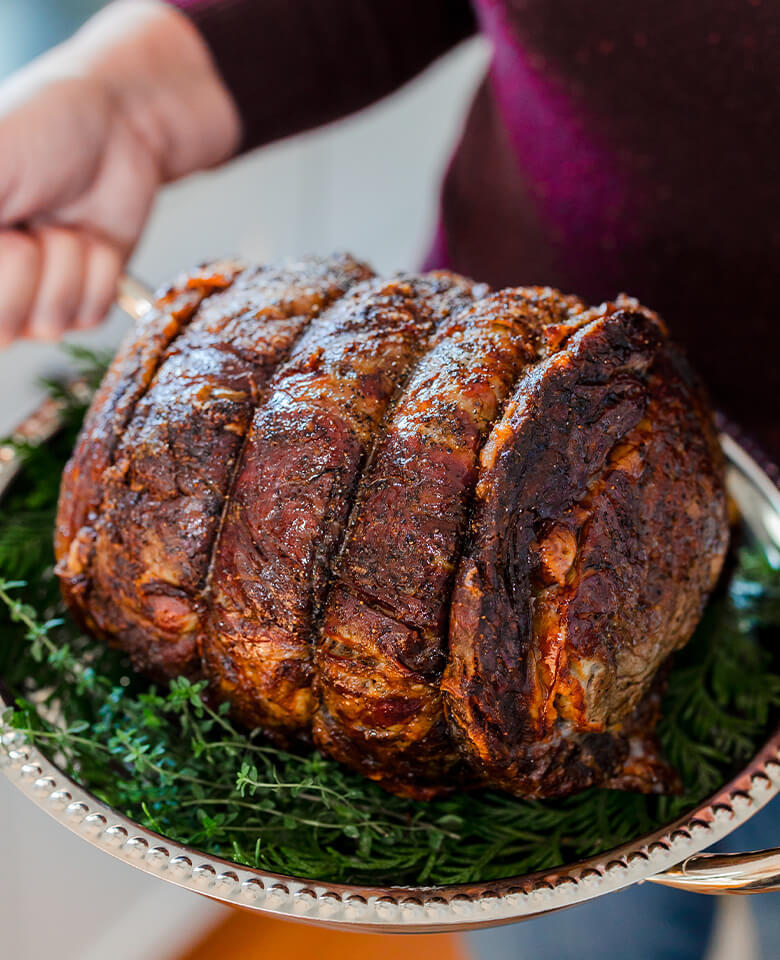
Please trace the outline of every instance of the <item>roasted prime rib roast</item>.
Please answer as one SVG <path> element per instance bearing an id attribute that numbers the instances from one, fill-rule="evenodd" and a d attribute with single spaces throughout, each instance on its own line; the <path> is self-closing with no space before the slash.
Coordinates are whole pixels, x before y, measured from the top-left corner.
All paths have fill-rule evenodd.
<path id="1" fill-rule="evenodd" d="M 381 278 L 347 255 L 256 268 L 228 261 L 209 264 L 172 285 L 126 339 L 93 402 L 63 480 L 56 535 L 57 569 L 69 607 L 87 630 L 128 652 L 135 667 L 155 678 L 206 675 L 214 697 L 231 704 L 235 719 L 287 746 L 312 744 L 397 794 L 426 799 L 459 787 L 490 786 L 527 797 L 559 796 L 593 785 L 648 791 L 672 790 L 676 782 L 653 737 L 669 655 L 689 639 L 722 566 L 728 535 L 722 461 L 706 396 L 657 315 L 625 296 L 595 308 L 543 286 L 491 291 L 449 272 Z"/>

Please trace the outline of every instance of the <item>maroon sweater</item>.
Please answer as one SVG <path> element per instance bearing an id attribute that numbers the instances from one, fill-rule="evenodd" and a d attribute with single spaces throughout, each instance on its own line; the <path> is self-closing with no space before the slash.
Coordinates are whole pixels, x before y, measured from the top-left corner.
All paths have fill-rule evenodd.
<path id="1" fill-rule="evenodd" d="M 477 95 L 443 187 L 441 224 L 428 264 L 448 266 L 496 285 L 548 283 L 597 301 L 624 289 L 661 311 L 707 381 L 718 404 L 780 456 L 777 391 L 780 342 L 774 290 L 780 271 L 780 0 L 678 0 L 673 4 L 600 0 L 478 0 L 442 0 L 174 0 L 199 26 L 242 113 L 246 149 L 340 117 L 388 94 L 478 27 L 491 39 L 494 53 L 490 70 Z M 746 343 L 729 342 L 737 332 Z"/>

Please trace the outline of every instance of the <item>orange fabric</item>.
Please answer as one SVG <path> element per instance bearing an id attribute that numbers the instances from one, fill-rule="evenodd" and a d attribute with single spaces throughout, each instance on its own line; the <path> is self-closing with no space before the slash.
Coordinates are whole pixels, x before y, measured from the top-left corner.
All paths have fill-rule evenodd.
<path id="1" fill-rule="evenodd" d="M 274 919 L 237 910 L 231 912 L 198 945 L 182 956 L 180 960 L 296 960 L 307 957 L 317 960 L 469 960 L 469 955 L 461 939 L 453 935 L 382 935 L 345 932 L 312 926 L 304 923 Z"/>

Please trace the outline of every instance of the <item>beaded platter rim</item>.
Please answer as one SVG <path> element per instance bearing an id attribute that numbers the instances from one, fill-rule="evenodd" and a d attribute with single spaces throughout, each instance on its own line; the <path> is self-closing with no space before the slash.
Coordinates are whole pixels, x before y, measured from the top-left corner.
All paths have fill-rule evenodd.
<path id="1" fill-rule="evenodd" d="M 242 866 L 162 837 L 107 806 L 68 776 L 19 733 L 0 726 L 0 770 L 34 804 L 93 846 L 147 873 L 220 902 L 284 918 L 303 920 L 321 925 L 378 932 L 439 932 L 474 929 L 516 921 L 590 900 L 655 876 L 726 837 L 780 792 L 780 726 L 741 773 L 702 804 L 673 823 L 621 846 L 578 863 L 497 881 L 445 886 L 373 886 L 313 881 Z M 722 425 L 721 439 L 728 465 L 729 485 L 748 525 L 780 559 L 780 493 L 773 479 L 734 436 L 734 430 Z M 57 406 L 48 400 L 17 431 L 27 439 L 44 439 L 55 431 L 59 422 Z M 0 496 L 16 469 L 10 449 L 0 447 Z"/>

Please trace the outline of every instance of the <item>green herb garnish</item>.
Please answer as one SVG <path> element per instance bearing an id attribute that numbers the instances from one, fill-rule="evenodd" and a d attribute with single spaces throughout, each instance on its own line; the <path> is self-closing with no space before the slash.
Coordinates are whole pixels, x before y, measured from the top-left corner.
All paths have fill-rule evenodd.
<path id="1" fill-rule="evenodd" d="M 522 801 L 490 792 L 458 795 L 426 804 L 397 799 L 317 753 L 293 755 L 234 728 L 223 709 L 215 710 L 202 701 L 203 684 L 176 679 L 168 689 L 153 688 L 132 674 L 126 659 L 81 633 L 64 612 L 52 570 L 51 542 L 59 478 L 84 413 L 84 402 L 57 385 L 64 410 L 65 428 L 48 444 L 21 448 L 24 469 L 0 507 L 0 676 L 18 698 L 4 718 L 102 800 L 155 831 L 239 863 L 317 879 L 385 884 L 473 882 L 515 875 L 585 858 L 630 840 L 680 816 L 728 780 L 758 749 L 780 704 L 780 665 L 771 651 L 780 630 L 780 575 L 759 552 L 743 550 L 736 558 L 727 586 L 713 599 L 694 638 L 675 659 L 659 729 L 666 755 L 683 777 L 685 795 L 663 798 L 595 789 L 561 801 Z M 91 385 L 98 381 L 100 363 L 82 355 Z"/>

